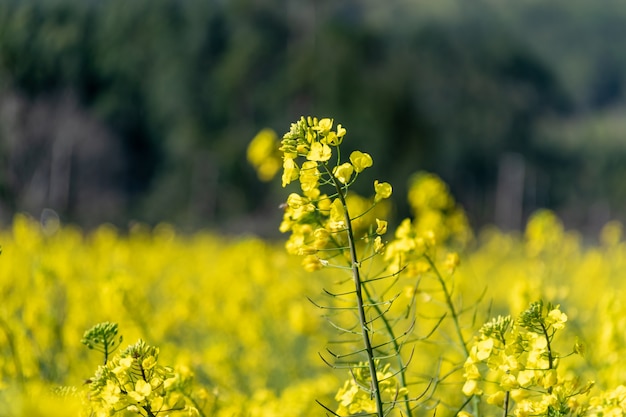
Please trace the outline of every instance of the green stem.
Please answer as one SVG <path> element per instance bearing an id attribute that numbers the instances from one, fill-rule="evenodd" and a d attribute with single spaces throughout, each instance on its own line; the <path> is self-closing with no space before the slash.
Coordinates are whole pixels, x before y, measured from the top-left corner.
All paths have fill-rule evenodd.
<path id="1" fill-rule="evenodd" d="M 399 374 L 400 378 L 401 387 L 406 388 L 407 386 L 405 371 L 405 365 L 400 354 L 400 347 L 397 341 L 393 328 L 382 311 L 378 303 L 375 303 L 367 287 L 368 286 L 363 286 L 367 299 L 374 307 L 378 316 L 382 319 L 385 329 L 389 335 L 395 351 L 397 352 L 398 364 L 400 370 Z M 412 417 L 412 412 L 409 402 L 409 394 L 404 395 L 405 410 L 407 417 Z"/>
<path id="2" fill-rule="evenodd" d="M 197 410 L 200 417 L 206 417 L 202 409 L 198 403 L 191 395 L 184 393 L 183 392 L 184 397 L 189 400 L 196 409 Z"/>
<path id="3" fill-rule="evenodd" d="M 367 358 L 372 384 L 372 394 L 376 403 L 377 417 L 384 417 L 382 399 L 380 393 L 375 361 L 369 333 L 363 300 L 362 284 L 360 276 L 360 271 L 352 225 L 344 193 L 338 181 L 332 174 L 327 165 L 322 164 L 332 180 L 337 192 L 338 197 L 343 207 L 349 246 L 352 274 L 357 302 L 357 306 L 362 336 Z"/>
<path id="4" fill-rule="evenodd" d="M 469 351 L 463 337 L 459 319 L 458 314 L 455 308 L 452 300 L 451 295 L 444 280 L 436 266 L 433 261 L 428 255 L 424 255 L 427 261 L 433 270 L 443 290 L 448 308 L 452 316 L 458 338 L 467 358 L 469 355 Z"/>
<path id="5" fill-rule="evenodd" d="M 507 390 L 505 394 L 504 405 L 503 404 L 504 412 L 503 417 L 507 417 L 508 413 L 508 410 L 510 402 L 510 391 Z M 506 341 L 504 336 L 504 332 L 500 332 L 500 339 L 504 345 L 502 346 L 506 346 Z"/>
<path id="6" fill-rule="evenodd" d="M 505 395 L 504 406 L 504 412 L 503 417 L 507 417 L 508 413 L 509 404 L 510 400 L 510 391 L 506 391 Z"/>
<path id="7" fill-rule="evenodd" d="M 554 369 L 554 361 L 551 348 L 550 339 L 550 338 L 547 332 L 547 328 L 545 326 L 543 322 L 540 323 L 543 334 L 546 340 L 547 346 L 546 345 L 548 356 L 548 360 L 549 368 L 550 370 Z M 548 389 L 548 393 L 551 394 L 553 390 L 551 386 Z"/>
<path id="8" fill-rule="evenodd" d="M 146 411 L 148 417 L 156 417 L 156 416 L 152 411 L 150 405 L 146 405 L 141 407 Z"/>
<path id="9" fill-rule="evenodd" d="M 17 382 L 18 380 L 20 384 L 24 384 L 24 376 L 18 351 L 16 347 L 15 339 L 12 331 L 8 324 L 4 319 L 0 319 L 0 326 L 3 330 L 9 346 L 9 350 L 11 351 L 11 358 L 12 356 Z"/>
<path id="10" fill-rule="evenodd" d="M 104 365 L 106 365 L 108 361 L 109 352 L 108 347 L 108 340 L 106 337 L 104 340 L 103 346 L 104 352 L 103 350 L 104 358 Z"/>

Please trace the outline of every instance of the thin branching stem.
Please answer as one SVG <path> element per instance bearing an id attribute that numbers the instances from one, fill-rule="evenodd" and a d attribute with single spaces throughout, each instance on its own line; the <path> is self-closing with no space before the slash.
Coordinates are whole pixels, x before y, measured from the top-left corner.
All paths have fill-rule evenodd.
<path id="1" fill-rule="evenodd" d="M 20 384 L 24 384 L 24 376 L 19 355 L 18 350 L 16 346 L 14 335 L 12 331 L 7 322 L 0 318 L 0 327 L 2 328 L 10 350 L 16 377 Z"/>
<path id="2" fill-rule="evenodd" d="M 549 365 L 549 370 L 554 369 L 554 359 L 551 346 L 551 339 L 549 335 L 548 334 L 548 330 L 542 321 L 541 324 L 540 322 L 542 332 L 546 340 L 547 346 L 546 345 L 548 361 Z M 548 389 L 548 393 L 551 394 L 553 390 L 553 388 L 551 385 Z"/>
<path id="3" fill-rule="evenodd" d="M 438 280 L 443 290 L 446 301 L 447 307 L 451 314 L 457 335 L 460 343 L 467 358 L 469 355 L 469 351 L 463 336 L 461 327 L 457 311 L 452 300 L 451 294 L 442 276 L 431 257 L 427 255 L 423 255 L 429 264 Z"/>
<path id="4" fill-rule="evenodd" d="M 359 262 L 356 250 L 356 243 L 354 237 L 352 225 L 344 193 L 341 185 L 328 168 L 327 163 L 323 165 L 332 180 L 337 191 L 337 194 L 343 207 L 347 233 L 352 271 L 352 275 L 354 283 L 357 302 L 358 313 L 361 326 L 361 331 L 371 378 L 372 386 L 372 394 L 375 400 L 378 417 L 384 417 L 384 410 L 378 382 L 375 360 L 370 338 L 370 331 L 367 326 L 367 321 L 363 299 L 362 285 L 360 275 Z"/>
<path id="5" fill-rule="evenodd" d="M 405 376 L 406 367 L 400 354 L 400 345 L 393 329 L 393 327 L 380 307 L 380 305 L 374 302 L 372 295 L 367 286 L 363 285 L 364 292 L 368 300 L 374 308 L 379 317 L 382 321 L 383 325 L 389 336 L 393 345 L 394 350 L 397 354 L 398 362 L 398 366 L 400 370 L 400 383 L 402 387 L 407 387 L 406 374 Z M 408 417 L 412 416 L 412 411 L 410 407 L 408 392 L 404 397 L 405 410 Z M 374 280 L 368 280 L 369 283 Z"/>

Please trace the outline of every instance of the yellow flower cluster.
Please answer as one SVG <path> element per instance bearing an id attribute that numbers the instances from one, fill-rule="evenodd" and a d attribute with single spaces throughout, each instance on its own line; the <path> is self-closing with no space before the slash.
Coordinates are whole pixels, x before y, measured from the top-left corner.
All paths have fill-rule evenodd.
<path id="1" fill-rule="evenodd" d="M 615 388 L 590 399 L 588 408 L 586 411 L 586 415 L 590 417 L 621 417 L 626 416 L 626 386 L 620 385 Z"/>
<path id="2" fill-rule="evenodd" d="M 89 398 L 93 413 L 98 417 L 106 417 L 120 411 L 125 410 L 141 415 L 154 416 L 164 413 L 171 415 L 188 416 L 192 417 L 199 416 L 198 408 L 188 404 L 184 396 L 177 385 L 180 378 L 171 368 L 161 366 L 157 363 L 158 359 L 159 349 L 140 340 L 136 344 L 132 345 L 104 365 L 98 368 L 95 375 L 91 380 Z"/>
<path id="3" fill-rule="evenodd" d="M 359 415 L 363 413 L 367 415 L 371 415 L 376 413 L 376 406 L 371 392 L 367 392 L 371 389 L 371 378 L 369 374 L 369 369 L 365 363 L 359 363 L 355 367 L 351 368 L 350 377 L 339 390 L 335 398 L 339 405 L 336 411 L 337 415 Z M 390 365 L 388 364 L 381 367 L 379 361 L 377 361 L 377 375 L 380 382 L 379 388 L 383 396 L 383 400 L 389 410 L 393 409 L 400 400 L 407 394 L 408 390 L 404 387 L 400 387 L 394 375 L 390 370 Z"/>
<path id="4" fill-rule="evenodd" d="M 514 322 L 507 316 L 493 319 L 482 327 L 480 335 L 471 346 L 469 355 L 464 365 L 464 374 L 466 381 L 462 390 L 466 396 L 486 397 L 486 403 L 504 409 L 506 416 L 510 413 L 518 417 L 524 417 L 538 415 L 582 415 L 581 397 L 589 392 L 593 383 L 580 386 L 575 378 L 564 378 L 557 370 L 561 357 L 554 349 L 556 332 L 563 329 L 568 317 L 556 306 L 546 306 L 541 302 L 535 302 Z"/>
<path id="5" fill-rule="evenodd" d="M 350 270 L 352 289 L 341 294 L 353 294 L 355 306 L 343 309 L 358 317 L 359 324 L 343 326 L 339 323 L 346 319 L 334 317 L 331 323 L 346 334 L 359 334 L 364 344 L 355 353 L 362 353 L 366 360 L 359 362 L 354 358 L 348 366 L 355 375 L 354 379 L 347 381 L 336 397 L 340 404 L 338 413 L 371 413 L 382 417 L 385 397 L 394 386 L 394 400 L 386 405 L 390 411 L 395 407 L 395 400 L 400 394 L 406 411 L 411 410 L 408 401 L 408 391 L 404 385 L 399 385 L 394 375 L 389 371 L 390 363 L 386 364 L 380 374 L 377 370 L 380 364 L 375 358 L 381 354 L 371 345 L 374 339 L 383 346 L 388 345 L 392 349 L 385 356 L 396 361 L 400 374 L 405 371 L 400 353 L 399 340 L 381 306 L 394 302 L 374 295 L 375 288 L 363 271 L 369 269 L 363 264 L 375 265 L 374 259 L 384 251 L 382 237 L 387 231 L 387 221 L 373 214 L 377 205 L 391 196 L 392 188 L 389 183 L 374 181 L 373 197 L 369 200 L 354 196 L 349 190 L 360 173 L 374 164 L 370 155 L 358 150 L 352 152 L 346 162 L 341 159 L 339 147 L 347 131 L 340 125 L 333 131 L 333 119 L 302 118 L 297 122 L 292 124 L 289 132 L 284 135 L 280 149 L 284 157 L 282 186 L 299 179 L 302 195 L 292 192 L 286 202 L 284 218 L 279 230 L 292 232 L 286 244 L 287 251 L 292 254 L 304 255 L 303 266 L 308 271 L 315 271 L 330 265 Z M 369 374 L 369 381 L 357 381 L 365 369 Z M 378 332 L 371 330 L 379 322 L 388 330 Z M 370 315 L 376 317 L 370 322 L 364 318 Z M 334 154 L 336 162 L 330 162 Z"/>
<path id="6" fill-rule="evenodd" d="M 445 245 L 462 248 L 472 239 L 472 232 L 463 209 L 457 205 L 446 184 L 436 174 L 425 172 L 418 172 L 411 177 L 409 181 L 408 200 L 414 220 L 413 227 L 418 235 L 432 234 L 437 241 Z"/>
<path id="7" fill-rule="evenodd" d="M 78 415 L 91 406 L 83 401 L 91 386 L 82 383 L 93 375 L 103 357 L 81 344 L 81 335 L 96 322 L 118 322 L 127 340 L 143 339 L 160 348 L 158 363 L 171 364 L 173 377 L 184 380 L 186 375 L 195 375 L 195 382 L 187 393 L 195 402 L 202 415 L 291 417 L 311 413 L 315 399 L 331 401 L 339 381 L 328 382 L 328 371 L 317 355 L 320 346 L 330 337 L 314 307 L 305 301 L 304 295 L 318 293 L 319 285 L 306 278 L 297 261 L 286 255 L 282 247 L 253 237 L 233 239 L 201 231 L 189 236 L 179 234 L 167 224 L 150 229 L 139 224 L 123 233 L 106 224 L 87 234 L 71 226 L 63 226 L 51 235 L 34 219 L 20 215 L 15 218 L 11 228 L 0 230 L 0 298 L 0 415 L 15 416 L 48 415 L 61 417 Z M 146 397 L 148 386 L 136 380 L 124 390 L 156 408 L 164 385 L 150 385 L 151 393 Z M 51 389 L 58 386 L 76 387 L 75 395 L 54 396 Z M 110 384 L 102 394 L 111 401 L 118 393 Z M 279 405 L 301 400 L 307 404 L 286 408 Z M 131 407 L 132 397 L 122 395 L 120 387 L 120 401 Z M 166 396 L 166 406 L 176 405 L 175 398 Z M 273 396 L 258 396 L 270 389 Z M 167 376 L 164 381 L 179 383 Z M 272 408 L 274 413 L 261 413 Z M 126 411 L 120 415 L 136 415 Z"/>
<path id="8" fill-rule="evenodd" d="M 348 161 L 341 162 L 339 147 L 346 134 L 346 129 L 339 124 L 334 129 L 334 120 L 327 118 L 301 117 L 284 135 L 279 149 L 283 154 L 283 169 L 282 182 L 283 188 L 297 179 L 300 185 L 301 193 L 291 193 L 287 199 L 283 220 L 279 228 L 281 232 L 292 232 L 286 244 L 287 253 L 304 256 L 302 264 L 307 271 L 319 270 L 340 253 L 347 251 L 347 231 L 349 227 L 361 237 L 372 238 L 376 250 L 381 250 L 383 245 L 380 235 L 386 232 L 385 221 L 375 217 L 380 213 L 384 214 L 386 210 L 384 206 L 376 211 L 377 204 L 391 196 L 392 188 L 388 183 L 374 181 L 374 198 L 366 200 L 352 193 L 348 194 L 348 190 L 361 172 L 373 165 L 372 157 L 368 154 L 357 150 L 350 153 Z M 336 163 L 330 164 L 333 153 L 336 157 Z"/>
<path id="9" fill-rule="evenodd" d="M 411 177 L 408 198 L 412 211 L 412 219 L 404 219 L 396 230 L 394 239 L 386 245 L 385 258 L 390 273 L 397 273 L 402 269 L 409 275 L 418 275 L 429 270 L 432 266 L 425 259 L 425 254 L 434 260 L 437 248 L 462 250 L 470 240 L 472 235 L 465 213 L 456 204 L 447 187 L 439 177 L 430 173 L 420 172 Z M 460 259 L 456 251 L 450 251 L 442 265 L 444 270 L 453 272 L 459 264 Z"/>

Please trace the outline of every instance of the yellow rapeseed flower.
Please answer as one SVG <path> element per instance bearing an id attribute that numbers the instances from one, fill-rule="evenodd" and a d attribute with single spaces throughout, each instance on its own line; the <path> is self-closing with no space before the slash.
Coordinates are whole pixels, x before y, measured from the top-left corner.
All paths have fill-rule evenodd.
<path id="1" fill-rule="evenodd" d="M 386 233 L 387 231 L 387 221 L 376 218 L 375 220 L 377 225 L 377 227 L 375 233 L 378 235 L 382 235 Z"/>
<path id="2" fill-rule="evenodd" d="M 357 151 L 352 152 L 350 156 L 350 160 L 356 172 L 359 173 L 365 169 L 373 165 L 373 161 L 370 155 L 357 150 Z"/>
<path id="3" fill-rule="evenodd" d="M 378 202 L 382 200 L 390 197 L 392 193 L 392 188 L 390 184 L 386 182 L 384 182 L 380 183 L 377 179 L 374 183 L 375 195 L 375 202 Z"/>
<path id="4" fill-rule="evenodd" d="M 333 123 L 333 119 L 327 118 L 322 118 L 317 124 L 317 128 L 320 132 L 321 133 L 328 133 L 332 127 Z"/>
<path id="5" fill-rule="evenodd" d="M 326 144 L 319 142 L 313 142 L 311 146 L 310 150 L 307 155 L 306 158 L 311 161 L 323 162 L 329 160 L 332 154 L 331 148 Z"/>
<path id="6" fill-rule="evenodd" d="M 293 159 L 289 158 L 285 158 L 283 162 L 283 166 L 282 185 L 284 187 L 290 183 L 298 178 L 299 174 L 299 170 L 297 165 Z"/>
<path id="7" fill-rule="evenodd" d="M 152 393 L 152 388 L 150 384 L 142 379 L 139 379 L 135 384 L 135 389 L 127 394 L 135 401 L 140 402 L 142 401 Z"/>
<path id="8" fill-rule="evenodd" d="M 346 184 L 349 182 L 352 175 L 354 171 L 352 164 L 346 162 L 338 166 L 333 169 L 333 174 L 342 184 Z"/>

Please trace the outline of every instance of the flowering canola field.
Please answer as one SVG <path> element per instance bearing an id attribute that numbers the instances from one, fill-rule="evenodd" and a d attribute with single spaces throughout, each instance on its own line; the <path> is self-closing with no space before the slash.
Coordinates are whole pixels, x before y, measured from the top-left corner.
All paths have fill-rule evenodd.
<path id="1" fill-rule="evenodd" d="M 64 227 L 49 236 L 37 221 L 18 215 L 11 228 L 0 233 L 3 252 L 0 258 L 0 415 L 79 415 L 85 401 L 78 396 L 54 394 L 55 387 L 75 387 L 79 392 L 99 364 L 100 358 L 79 342 L 85 330 L 102 321 L 116 321 L 130 344 L 140 338 L 159 347 L 162 360 L 193 376 L 198 404 L 206 415 L 229 416 L 308 416 L 325 414 L 315 400 L 331 403 L 347 374 L 328 368 L 317 355 L 334 335 L 318 309 L 305 298 L 319 298 L 323 287 L 334 279 L 332 270 L 311 274 L 302 270 L 299 260 L 286 254 L 282 246 L 250 237 L 230 239 L 202 231 L 192 236 L 180 236 L 166 224 L 150 230 L 138 226 L 125 235 L 107 225 L 87 235 L 72 227 Z M 626 266 L 626 246 L 620 239 L 620 225 L 611 223 L 605 228 L 599 245 L 584 247 L 578 234 L 564 231 L 557 219 L 546 211 L 532 218 L 524 235 L 487 230 L 478 237 L 475 248 L 463 255 L 455 277 L 459 293 L 468 305 L 481 297 L 483 311 L 520 313 L 529 301 L 540 298 L 557 303 L 567 312 L 571 345 L 577 337 L 585 347 L 585 356 L 574 361 L 570 371 L 595 382 L 597 391 L 615 388 L 626 381 L 626 304 L 623 297 Z M 413 366 L 428 370 L 453 349 L 441 342 L 416 348 Z M 425 309 L 439 310 L 437 294 L 429 294 L 426 286 L 419 295 Z M 460 384 L 444 394 L 454 396 L 462 392 Z M 467 325 L 468 338 L 476 330 Z"/>
<path id="2" fill-rule="evenodd" d="M 332 120 L 303 120 L 287 138 L 296 142 L 301 127 L 315 146 L 297 143 L 297 152 L 310 157 L 300 168 L 290 160 L 287 181 L 302 180 L 304 195 L 290 194 L 281 230 L 293 232 L 286 241 L 270 242 L 251 236 L 227 237 L 206 231 L 184 236 L 165 223 L 151 229 L 139 224 L 124 232 L 106 224 L 88 234 L 72 226 L 49 227 L 20 214 L 0 234 L 0 416 L 262 416 L 377 415 L 454 416 L 537 415 L 626 416 L 626 382 L 626 249 L 620 223 L 608 223 L 594 244 L 583 244 L 580 234 L 566 230 L 550 211 L 535 212 L 521 233 L 504 233 L 494 228 L 473 232 L 442 181 L 430 173 L 414 176 L 408 198 L 414 215 L 388 233 L 385 201 L 391 194 L 391 185 L 376 181 L 373 200 L 343 193 L 354 176 L 372 164 L 370 155 L 354 151 L 349 161 L 319 173 L 346 130 L 331 131 Z M 316 190 L 321 178 L 336 177 L 338 199 L 320 196 Z M 364 299 L 355 306 L 349 278 L 358 269 Z M 275 159 L 259 158 L 272 173 L 278 169 Z M 363 334 L 371 346 L 361 348 Z M 341 217 L 349 211 L 363 215 Z M 368 356 L 370 363 L 354 359 Z"/>

